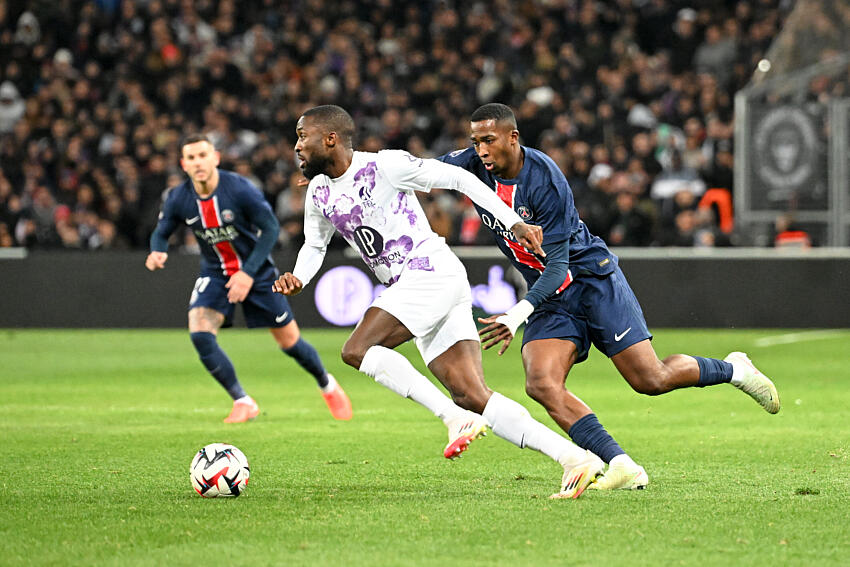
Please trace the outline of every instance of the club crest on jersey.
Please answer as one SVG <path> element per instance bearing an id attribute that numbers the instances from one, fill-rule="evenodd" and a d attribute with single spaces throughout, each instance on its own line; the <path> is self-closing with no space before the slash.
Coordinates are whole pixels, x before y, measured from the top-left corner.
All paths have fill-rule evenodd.
<path id="1" fill-rule="evenodd" d="M 523 205 L 518 207 L 517 210 L 518 215 L 525 221 L 529 220 L 533 218 L 533 212 L 527 207 Z"/>
<path id="2" fill-rule="evenodd" d="M 221 211 L 221 215 L 224 222 L 231 222 L 234 220 L 235 216 L 232 210 L 228 209 L 225 209 Z"/>
<path id="3" fill-rule="evenodd" d="M 359 189 L 358 193 L 360 198 L 366 201 L 370 200 L 376 183 L 376 171 L 377 169 L 376 162 L 369 162 L 361 169 L 355 173 L 354 180 L 355 188 Z"/>

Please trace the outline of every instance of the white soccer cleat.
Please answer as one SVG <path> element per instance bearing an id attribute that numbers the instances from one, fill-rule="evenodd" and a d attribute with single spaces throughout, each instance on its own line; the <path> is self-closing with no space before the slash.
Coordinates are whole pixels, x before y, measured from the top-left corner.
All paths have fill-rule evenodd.
<path id="1" fill-rule="evenodd" d="M 768 413 L 775 414 L 780 410 L 780 399 L 776 388 L 772 381 L 759 371 L 752 363 L 744 352 L 732 352 L 723 360 L 732 364 L 740 378 L 739 383 L 734 385 L 755 399 Z"/>
<path id="2" fill-rule="evenodd" d="M 648 485 L 648 475 L 643 467 L 632 462 L 617 462 L 609 466 L 605 473 L 587 488 L 597 490 L 642 490 Z"/>
<path id="3" fill-rule="evenodd" d="M 486 430 L 489 425 L 484 417 L 468 410 L 464 415 L 453 419 L 447 422 L 449 443 L 444 450 L 444 457 L 451 459 L 459 458 L 473 440 L 486 436 Z"/>
<path id="4" fill-rule="evenodd" d="M 564 468 L 561 491 L 550 496 L 550 499 L 557 499 L 578 498 L 591 483 L 603 472 L 605 464 L 601 459 L 590 451 L 586 451 L 586 458 L 577 464 L 569 464 L 561 463 Z"/>

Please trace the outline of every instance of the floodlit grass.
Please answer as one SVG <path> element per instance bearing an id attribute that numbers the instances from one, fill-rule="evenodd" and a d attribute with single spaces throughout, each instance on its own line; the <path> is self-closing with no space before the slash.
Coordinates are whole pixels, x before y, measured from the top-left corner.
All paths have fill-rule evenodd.
<path id="1" fill-rule="evenodd" d="M 800 335 L 787 344 L 762 344 L 759 339 L 784 334 L 778 330 L 738 331 L 656 330 L 655 346 L 660 355 L 681 352 L 721 357 L 733 350 L 744 350 L 777 383 L 784 406 L 777 416 L 768 415 L 746 396 L 727 385 L 680 391 L 654 398 L 636 395 L 599 353 L 576 368 L 568 383 L 596 412 L 612 434 L 649 472 L 651 483 L 644 492 L 587 493 L 576 501 L 550 501 L 547 497 L 559 487 L 561 467 L 535 452 L 521 451 L 493 435 L 474 443 L 463 459 L 452 463 L 442 458 L 445 428 L 423 408 L 400 398 L 340 363 L 338 352 L 347 332 L 304 330 L 351 397 L 356 417 L 350 422 L 332 421 L 311 378 L 277 350 L 267 332 L 234 329 L 222 332 L 221 343 L 233 360 L 244 386 L 260 403 L 262 414 L 253 423 L 229 426 L 220 422 L 230 409 L 230 399 L 201 367 L 185 331 L 60 331 L 0 330 L 0 544 L 0 565 L 535 565 L 846 565 L 850 538 L 847 522 L 850 506 L 850 370 L 845 353 L 850 331 Z M 196 450 L 213 441 L 233 442 L 251 460 L 252 478 L 244 497 L 204 500 L 191 489 L 187 468 Z M 488 351 L 484 356 L 489 385 L 524 404 L 544 423 L 553 423 L 525 393 L 517 344 L 501 358 Z M 411 344 L 400 349 L 423 368 Z"/>

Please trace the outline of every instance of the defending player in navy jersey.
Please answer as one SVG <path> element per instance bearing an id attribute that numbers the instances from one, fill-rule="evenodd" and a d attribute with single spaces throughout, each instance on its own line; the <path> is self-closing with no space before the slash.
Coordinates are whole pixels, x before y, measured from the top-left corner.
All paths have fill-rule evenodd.
<path id="1" fill-rule="evenodd" d="M 270 256 L 279 232 L 279 223 L 261 192 L 243 176 L 217 168 L 221 157 L 205 135 L 191 135 L 183 141 L 181 165 L 190 178 L 168 192 L 158 223 L 151 237 L 151 251 L 144 264 L 151 271 L 164 268 L 167 257 L 168 239 L 178 226 L 185 223 L 194 233 L 201 249 L 201 270 L 191 295 L 188 314 L 190 337 L 202 363 L 234 400 L 231 413 L 224 421 L 228 423 L 246 422 L 259 414 L 258 405 L 242 388 L 230 359 L 217 344 L 218 329 L 231 325 L 235 304 L 241 303 L 247 327 L 268 327 L 281 350 L 292 357 L 314 377 L 333 416 L 346 421 L 352 415 L 350 401 L 333 376 L 327 373 L 314 347 L 303 339 L 286 298 L 272 292 L 272 284 L 279 274 Z"/>
<path id="2" fill-rule="evenodd" d="M 527 393 L 547 409 L 548 413 L 577 444 L 599 455 L 610 467 L 591 489 L 642 488 L 649 482 L 645 470 L 633 461 L 599 422 L 590 408 L 565 388 L 565 380 L 573 365 L 586 360 L 591 344 L 605 354 L 635 391 L 653 396 L 686 386 L 705 386 L 730 382 L 754 398 L 767 412 L 778 413 L 781 404 L 773 383 L 755 368 L 744 353 L 733 352 L 723 360 L 678 354 L 659 360 L 650 342 L 651 336 L 640 307 L 614 256 L 601 239 L 591 234 L 579 218 L 567 180 L 555 163 L 543 152 L 520 145 L 515 115 L 507 105 L 492 103 L 479 107 L 470 118 L 472 147 L 442 156 L 440 160 L 466 168 L 494 190 L 522 219 L 543 228 L 545 257 L 525 251 L 490 211 L 475 205 L 483 223 L 491 230 L 500 249 L 523 275 L 530 291 L 505 314 L 478 319 L 487 326 L 480 331 L 485 349 L 501 344 L 499 355 L 509 346 L 519 325 L 527 319 L 522 345 Z"/>

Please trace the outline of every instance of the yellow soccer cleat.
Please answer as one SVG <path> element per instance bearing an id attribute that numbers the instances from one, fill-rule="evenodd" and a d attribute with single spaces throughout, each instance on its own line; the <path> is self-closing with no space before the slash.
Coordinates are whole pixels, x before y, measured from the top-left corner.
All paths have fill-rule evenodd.
<path id="1" fill-rule="evenodd" d="M 619 462 L 611 464 L 603 475 L 587 488 L 595 490 L 642 490 L 648 485 L 648 475 L 643 467 L 631 462 Z"/>

